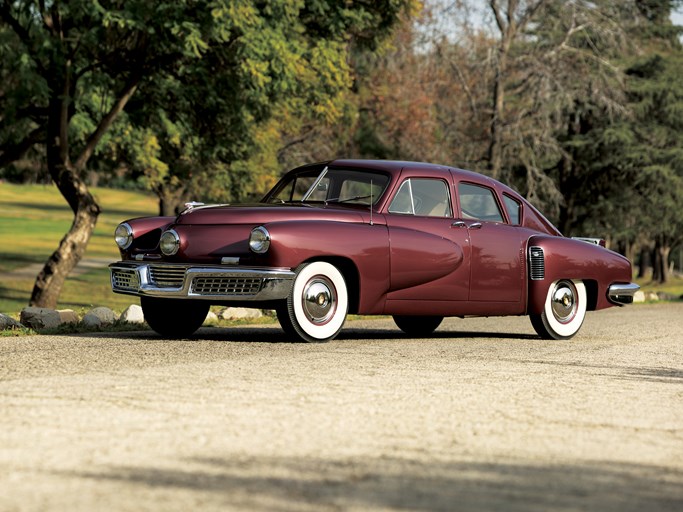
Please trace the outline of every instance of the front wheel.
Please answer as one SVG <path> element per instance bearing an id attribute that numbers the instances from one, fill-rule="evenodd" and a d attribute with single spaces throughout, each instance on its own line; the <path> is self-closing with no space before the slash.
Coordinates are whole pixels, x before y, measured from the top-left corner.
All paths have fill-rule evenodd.
<path id="1" fill-rule="evenodd" d="M 405 333 L 411 336 L 423 337 L 432 334 L 435 329 L 441 324 L 443 317 L 437 316 L 402 316 L 396 315 L 392 317 L 397 326 Z"/>
<path id="2" fill-rule="evenodd" d="M 202 325 L 208 313 L 210 305 L 203 301 L 176 299 L 169 299 L 150 297 L 141 297 L 140 300 L 145 320 L 152 329 L 162 336 L 170 338 L 179 338 L 191 335 Z"/>
<path id="3" fill-rule="evenodd" d="M 544 304 L 544 308 L 541 314 L 530 315 L 532 325 L 541 338 L 562 340 L 572 338 L 579 330 L 584 320 L 587 307 L 587 296 L 585 286 L 582 281 L 562 279 L 552 283 L 548 291 Z"/>
<path id="4" fill-rule="evenodd" d="M 300 267 L 297 271 L 291 291 L 287 301 L 286 315 L 284 310 L 278 310 L 278 318 L 285 332 L 294 335 L 305 342 L 325 342 L 334 338 L 340 331 L 345 321 L 348 309 L 348 294 L 345 280 L 341 272 L 332 264 L 325 262 L 314 262 Z"/>

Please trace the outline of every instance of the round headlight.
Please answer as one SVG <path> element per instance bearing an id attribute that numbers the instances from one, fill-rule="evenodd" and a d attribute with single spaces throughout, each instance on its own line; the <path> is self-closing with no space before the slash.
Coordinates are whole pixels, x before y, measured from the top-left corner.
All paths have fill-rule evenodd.
<path id="1" fill-rule="evenodd" d="M 270 235 L 266 228 L 262 226 L 260 226 L 253 229 L 250 236 L 249 243 L 250 248 L 254 253 L 262 254 L 268 251 L 270 244 Z"/>
<path id="2" fill-rule="evenodd" d="M 163 254 L 167 256 L 171 256 L 177 253 L 180 245 L 180 240 L 179 235 L 173 229 L 166 231 L 161 235 L 160 242 L 160 249 Z"/>
<path id="3" fill-rule="evenodd" d="M 132 229 L 129 224 L 124 222 L 118 225 L 115 231 L 115 240 L 117 244 L 120 248 L 125 250 L 132 244 L 133 240 L 133 233 Z"/>

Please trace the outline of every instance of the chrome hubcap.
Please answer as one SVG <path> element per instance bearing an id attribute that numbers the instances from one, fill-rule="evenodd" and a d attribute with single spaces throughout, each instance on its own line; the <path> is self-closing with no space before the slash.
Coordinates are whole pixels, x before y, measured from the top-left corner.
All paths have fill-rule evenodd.
<path id="1" fill-rule="evenodd" d="M 572 283 L 568 281 L 561 281 L 556 286 L 552 296 L 552 304 L 551 306 L 553 314 L 556 320 L 562 323 L 567 323 L 573 319 L 576 314 L 577 308 L 577 294 L 576 289 Z"/>
<path id="2" fill-rule="evenodd" d="M 324 324 L 328 322 L 335 313 L 337 302 L 336 291 L 333 284 L 328 280 L 321 276 L 316 276 L 309 281 L 304 288 L 302 300 L 303 309 L 307 317 L 312 323 L 319 324 Z"/>

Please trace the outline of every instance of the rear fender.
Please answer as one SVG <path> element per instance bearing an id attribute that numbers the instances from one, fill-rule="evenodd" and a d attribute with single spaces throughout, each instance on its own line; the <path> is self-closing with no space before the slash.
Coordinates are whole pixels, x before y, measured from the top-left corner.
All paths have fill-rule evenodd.
<path id="1" fill-rule="evenodd" d="M 541 314 L 550 285 L 560 279 L 582 280 L 587 287 L 589 310 L 603 309 L 614 305 L 607 299 L 607 290 L 612 283 L 630 283 L 632 276 L 631 264 L 628 259 L 617 253 L 597 245 L 574 239 L 544 235 L 531 237 L 528 242 L 529 274 L 529 289 L 528 314 Z M 529 256 L 534 253 L 534 248 L 541 248 L 543 263 L 543 274 L 541 278 L 538 269 L 538 256 Z M 532 261 L 536 257 L 536 262 Z"/>

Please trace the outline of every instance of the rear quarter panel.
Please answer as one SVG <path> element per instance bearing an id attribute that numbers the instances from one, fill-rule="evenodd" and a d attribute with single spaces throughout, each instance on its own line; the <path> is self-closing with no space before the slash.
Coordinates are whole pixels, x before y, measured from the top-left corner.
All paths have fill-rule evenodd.
<path id="1" fill-rule="evenodd" d="M 547 236 L 531 236 L 528 247 L 534 246 L 543 248 L 545 259 L 545 278 L 541 280 L 529 280 L 529 313 L 538 314 L 542 311 L 544 302 L 551 283 L 559 279 L 579 279 L 585 282 L 588 294 L 588 310 L 604 309 L 613 305 L 607 298 L 607 291 L 610 284 L 631 282 L 632 274 L 631 265 L 628 259 L 617 253 L 596 245 L 568 238 Z"/>

